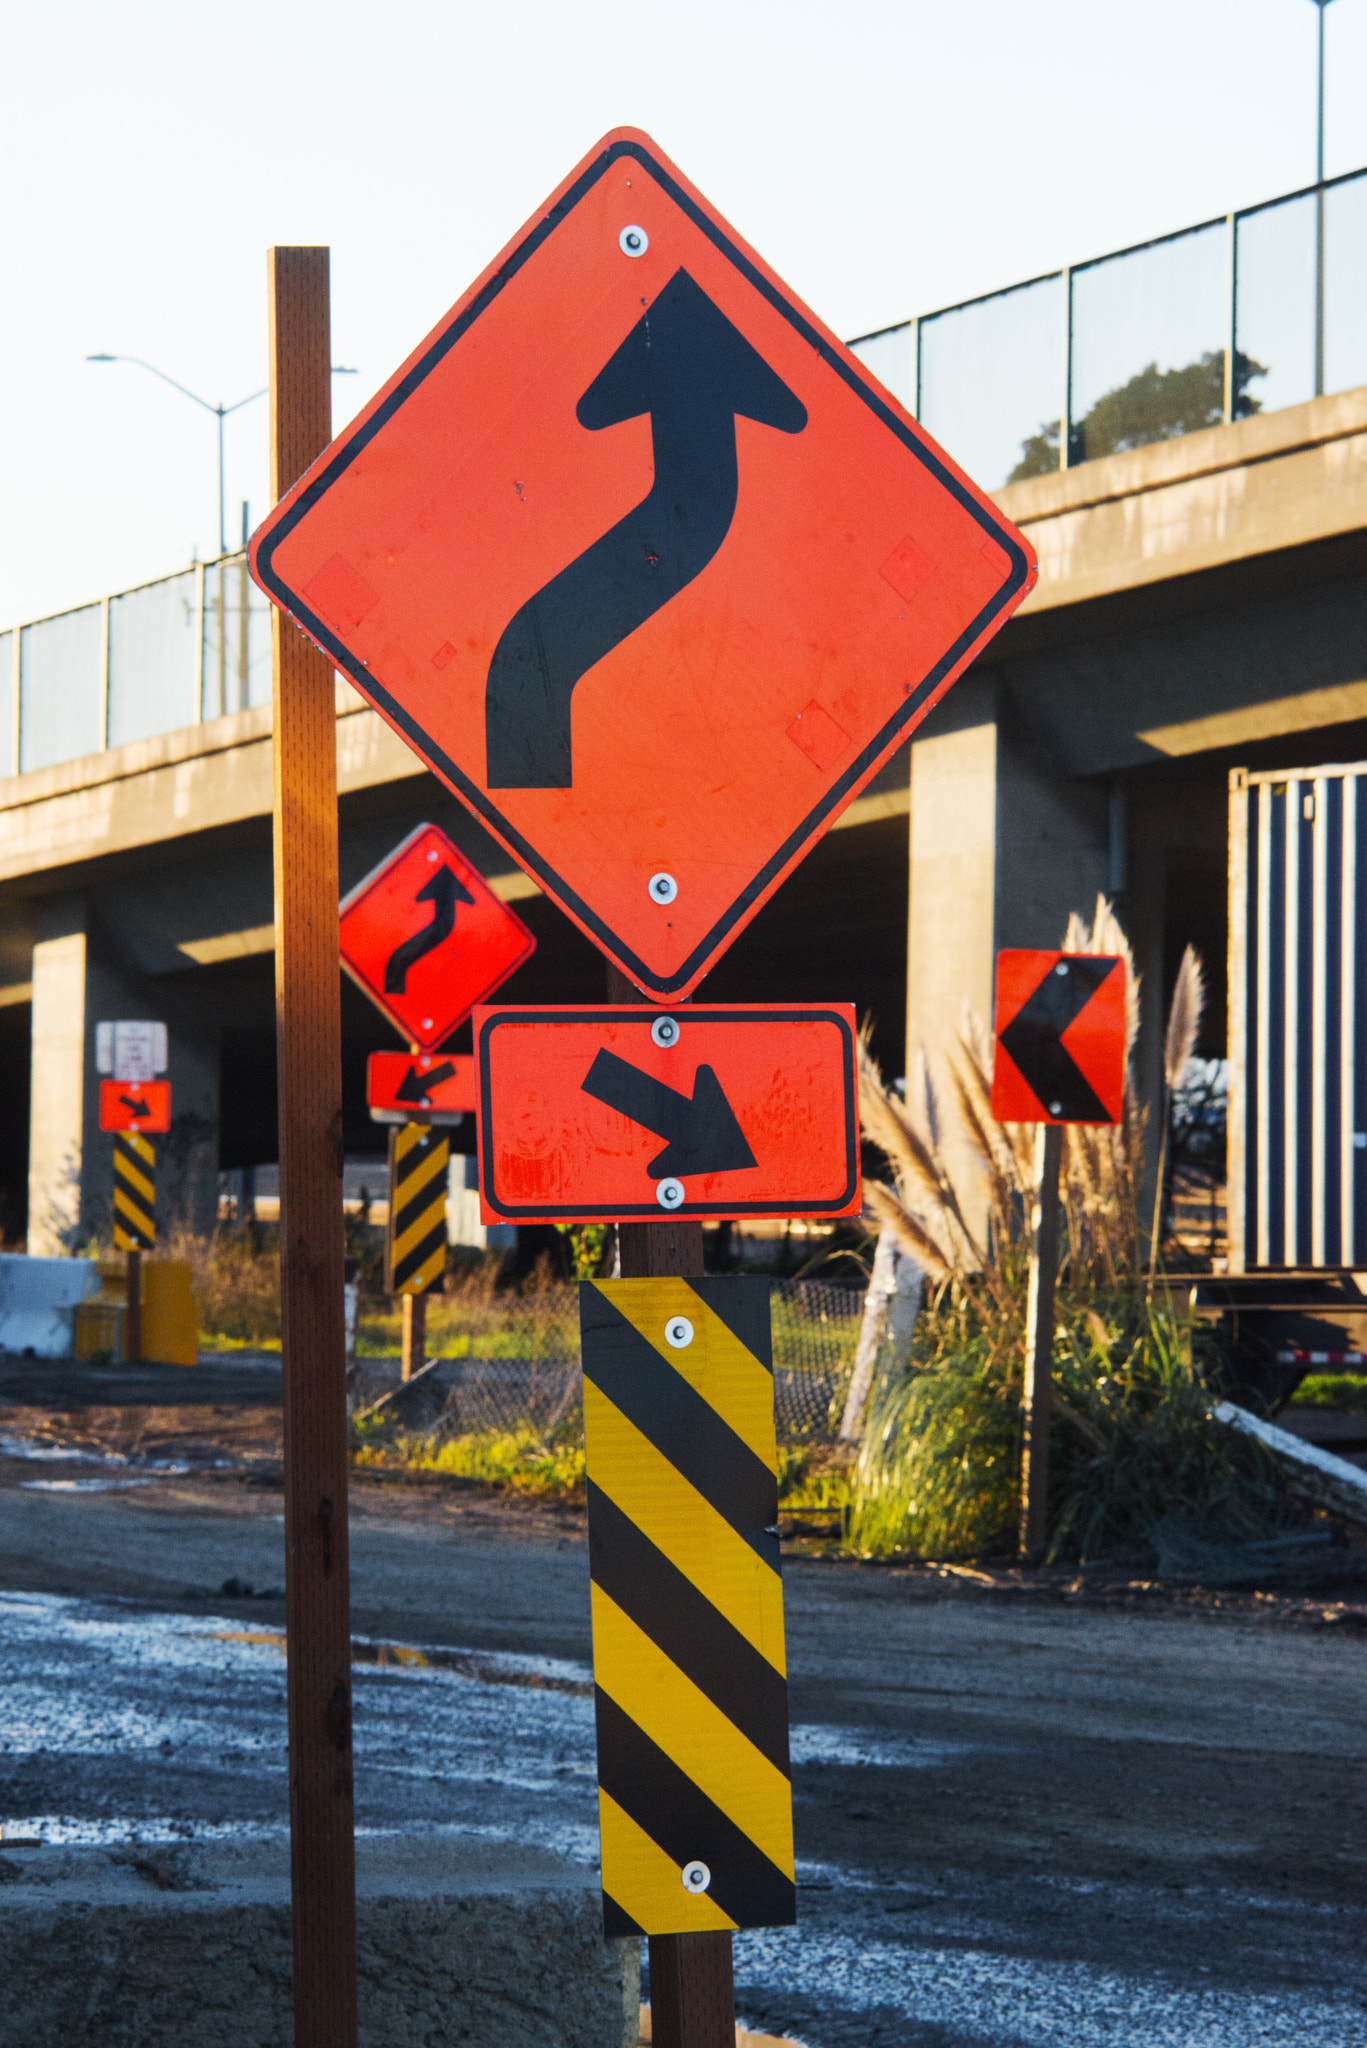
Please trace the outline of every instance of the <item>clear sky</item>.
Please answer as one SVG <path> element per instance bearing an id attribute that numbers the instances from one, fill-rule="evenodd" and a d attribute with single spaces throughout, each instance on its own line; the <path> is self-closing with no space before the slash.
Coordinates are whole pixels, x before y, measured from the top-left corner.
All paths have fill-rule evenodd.
<path id="1" fill-rule="evenodd" d="M 16 8 L 7 20 L 0 281 L 4 405 L 0 425 L 0 626 L 137 583 L 217 551 L 215 421 L 140 369 L 84 362 L 95 349 L 144 357 L 209 400 L 230 403 L 264 384 L 264 251 L 271 242 L 331 244 L 335 360 L 359 371 L 334 383 L 340 427 L 600 134 L 621 123 L 646 128 L 821 316 L 846 336 L 1294 188 L 1314 178 L 1316 8 L 1310 0 L 911 0 L 697 0 L 675 11 L 612 0 L 509 0 L 479 7 L 426 0 L 239 0 L 231 9 L 156 0 Z M 1367 165 L 1367 0 L 1334 0 L 1328 11 L 1327 173 Z M 229 535 L 236 538 L 246 497 L 255 523 L 266 509 L 265 405 L 257 402 L 228 423 Z"/>

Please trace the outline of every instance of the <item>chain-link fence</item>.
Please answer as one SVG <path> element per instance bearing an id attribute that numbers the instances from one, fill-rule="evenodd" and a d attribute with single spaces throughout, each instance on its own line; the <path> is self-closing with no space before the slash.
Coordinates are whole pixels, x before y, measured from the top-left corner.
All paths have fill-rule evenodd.
<path id="1" fill-rule="evenodd" d="M 428 1354 L 444 1398 L 439 1425 L 444 1434 L 531 1428 L 541 1434 L 583 1422 L 577 1291 L 565 1285 L 518 1297 L 463 1304 L 459 1296 L 431 1300 L 428 1315 Z M 780 1442 L 819 1442 L 835 1434 L 854 1359 L 864 1302 L 863 1288 L 799 1280 L 773 1282 L 771 1299 L 777 1428 Z M 392 1385 L 392 1376 L 376 1363 L 361 1368 L 362 1396 L 372 1399 Z"/>

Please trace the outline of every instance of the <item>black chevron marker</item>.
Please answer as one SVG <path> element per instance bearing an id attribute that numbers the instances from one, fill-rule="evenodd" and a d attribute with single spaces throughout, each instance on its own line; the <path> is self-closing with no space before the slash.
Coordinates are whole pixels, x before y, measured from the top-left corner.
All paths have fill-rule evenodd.
<path id="1" fill-rule="evenodd" d="M 449 937 L 454 927 L 457 901 L 473 905 L 475 900 L 448 865 L 443 864 L 414 898 L 415 903 L 432 902 L 433 914 L 428 924 L 395 949 L 385 966 L 384 993 L 405 994 L 407 975 L 414 964 Z"/>
<path id="2" fill-rule="evenodd" d="M 651 1178 L 752 1168 L 757 1163 L 713 1069 L 708 1064 L 697 1067 L 691 1099 L 604 1049 L 598 1052 L 582 1085 L 583 1092 L 667 1140 L 666 1148 L 647 1164 Z"/>
<path id="3" fill-rule="evenodd" d="M 1052 968 L 999 1036 L 1000 1042 L 1049 1116 L 1065 1121 L 1110 1122 L 1112 1117 L 1060 1040 L 1120 962 L 1115 959 L 1074 956 Z"/>
<path id="4" fill-rule="evenodd" d="M 695 579 L 719 550 L 730 528 L 739 494 L 735 421 L 739 416 L 793 435 L 806 428 L 807 409 L 682 267 L 645 312 L 577 403 L 577 419 L 590 432 L 650 414 L 655 478 L 645 499 L 523 605 L 503 632 L 491 662 L 486 689 L 487 784 L 490 789 L 572 787 L 571 698 L 578 679 Z"/>

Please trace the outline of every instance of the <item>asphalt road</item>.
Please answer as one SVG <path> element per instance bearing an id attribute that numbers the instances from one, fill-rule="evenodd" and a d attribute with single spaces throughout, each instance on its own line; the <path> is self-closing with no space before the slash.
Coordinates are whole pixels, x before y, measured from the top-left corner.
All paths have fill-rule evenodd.
<path id="1" fill-rule="evenodd" d="M 1367 2048 L 1362 1742 L 1367 1633 L 1273 1601 L 1228 1615 L 1018 1601 L 895 1572 L 796 1560 L 786 1565 L 801 1925 L 737 1937 L 738 2005 L 749 2023 L 824 2048 L 1055 2048 L 1248 2048 L 1262 2042 Z M 281 1500 L 268 1472 L 167 1472 L 0 1455 L 0 1812 L 8 1832 L 85 1839 L 276 1832 L 286 1820 Z M 362 1481 L 352 1501 L 358 1824 L 371 1830 L 467 1830 L 534 1841 L 592 1863 L 596 1852 L 586 1550 L 580 1517 Z M 394 1647 L 425 1646 L 428 1662 L 401 1661 Z M 254 1597 L 224 1595 L 227 1580 L 258 1589 Z"/>

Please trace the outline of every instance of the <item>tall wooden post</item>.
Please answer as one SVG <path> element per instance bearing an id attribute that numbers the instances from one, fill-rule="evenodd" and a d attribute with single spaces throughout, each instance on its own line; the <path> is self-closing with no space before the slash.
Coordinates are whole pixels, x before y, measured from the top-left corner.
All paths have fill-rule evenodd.
<path id="1" fill-rule="evenodd" d="M 130 1247 L 126 1255 L 126 1271 L 124 1349 L 125 1360 L 130 1363 L 140 1362 L 142 1355 L 142 1329 L 141 1306 L 142 1301 L 141 1250 L 137 1247 Z"/>
<path id="2" fill-rule="evenodd" d="M 275 957 L 278 1038 L 288 1704 L 296 2048 L 356 2048 L 357 2026 L 348 1546 L 335 692 L 332 665 L 273 607 Z M 327 248 L 283 247 L 270 250 L 268 276 L 272 498 L 282 496 L 331 440 L 329 254 Z"/>
<path id="3" fill-rule="evenodd" d="M 403 1294 L 401 1298 L 402 1310 L 401 1378 L 405 1383 L 424 1369 L 426 1362 L 426 1321 L 427 1295 Z"/>
<path id="4" fill-rule="evenodd" d="M 1059 1124 L 1042 1124 L 1037 1127 L 1034 1211 L 1032 1218 L 1025 1349 L 1024 1434 L 1019 1548 L 1023 1561 L 1035 1562 L 1043 1555 L 1047 1540 L 1050 1412 L 1055 1301 L 1059 1236 L 1059 1181 L 1063 1130 Z"/>
<path id="5" fill-rule="evenodd" d="M 649 1936 L 652 2041 L 655 2048 L 736 2048 L 732 1937 L 727 1930 Z M 702 1223 L 668 1217 L 658 1223 L 625 1222 L 618 1225 L 621 1277 L 702 1277 L 704 1270 Z M 639 1003 L 646 998 L 611 964 L 608 969 L 608 1001 L 615 1003 Z"/>

